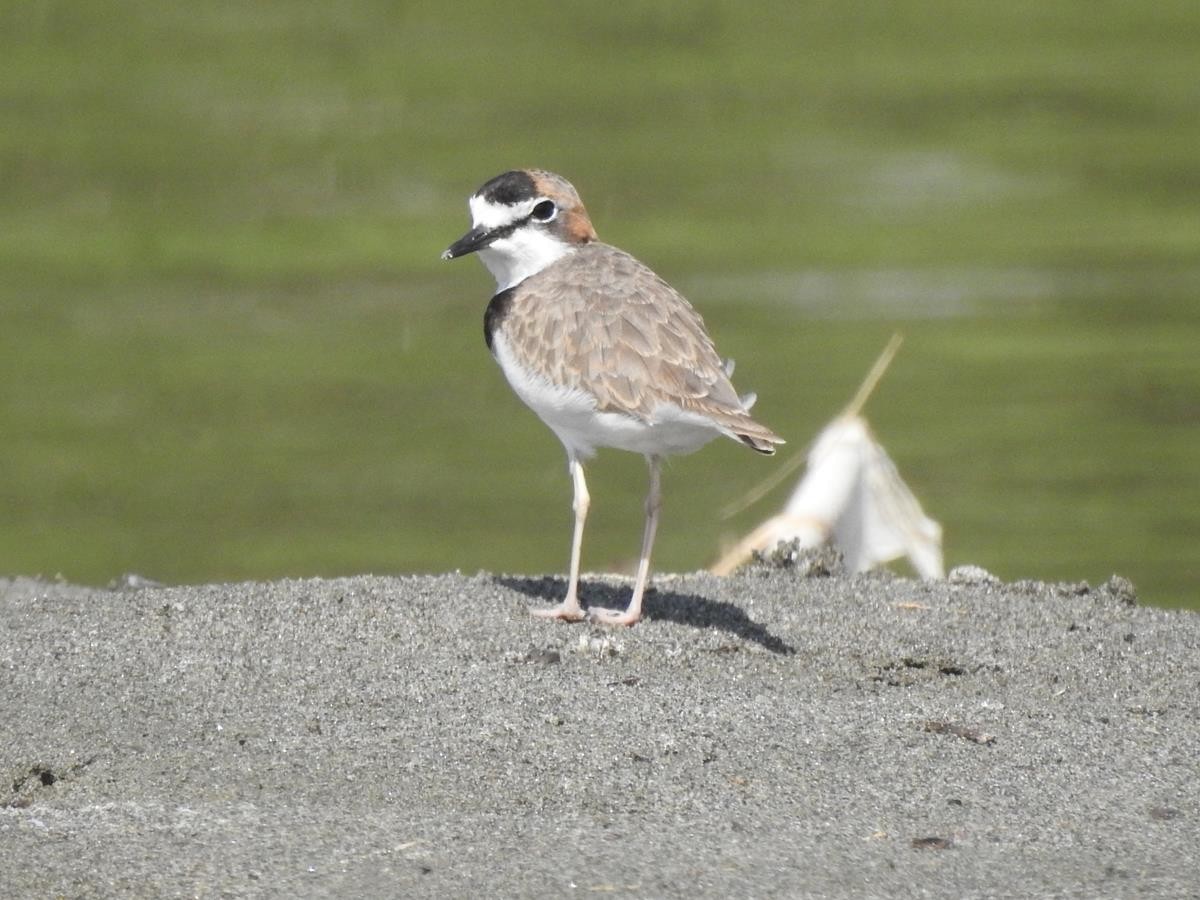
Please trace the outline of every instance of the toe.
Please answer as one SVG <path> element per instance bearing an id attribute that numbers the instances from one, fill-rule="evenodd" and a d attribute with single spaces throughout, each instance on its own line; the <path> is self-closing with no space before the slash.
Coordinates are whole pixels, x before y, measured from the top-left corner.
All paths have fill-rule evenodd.
<path id="1" fill-rule="evenodd" d="M 533 617 L 556 619 L 568 622 L 580 621 L 585 618 L 585 613 L 580 607 L 561 604 L 555 607 L 530 609 L 530 613 Z"/>
<path id="2" fill-rule="evenodd" d="M 589 621 L 599 624 L 614 626 L 631 626 L 640 621 L 640 614 L 633 615 L 627 610 L 618 610 L 599 608 L 590 608 L 587 614 Z"/>

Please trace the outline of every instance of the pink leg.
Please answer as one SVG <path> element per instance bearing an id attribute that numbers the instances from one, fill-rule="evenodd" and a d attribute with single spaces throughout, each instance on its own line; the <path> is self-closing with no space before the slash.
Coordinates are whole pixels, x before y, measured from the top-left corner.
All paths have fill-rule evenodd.
<path id="1" fill-rule="evenodd" d="M 646 519 L 640 559 L 635 584 L 629 605 L 625 611 L 595 608 L 588 609 L 589 620 L 602 624 L 630 626 L 641 620 L 642 601 L 648 578 L 651 553 L 656 532 L 661 500 L 660 480 L 661 458 L 657 456 L 647 456 L 649 471 L 649 488 L 645 505 Z"/>
<path id="2" fill-rule="evenodd" d="M 572 456 L 569 460 L 569 468 L 574 488 L 573 508 L 575 516 L 568 591 L 566 596 L 559 606 L 531 610 L 531 614 L 538 617 L 559 619 L 565 621 L 578 621 L 583 619 L 585 615 L 578 600 L 578 590 L 582 537 L 590 500 L 582 465 Z"/>

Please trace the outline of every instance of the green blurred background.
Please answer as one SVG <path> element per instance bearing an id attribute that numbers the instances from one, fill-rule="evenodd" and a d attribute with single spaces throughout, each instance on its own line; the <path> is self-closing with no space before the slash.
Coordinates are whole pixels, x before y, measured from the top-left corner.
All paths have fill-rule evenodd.
<path id="1" fill-rule="evenodd" d="M 559 443 L 513 396 L 483 346 L 481 317 L 493 284 L 477 261 L 443 264 L 438 253 L 467 228 L 466 196 L 486 179 L 512 166 L 547 166 L 577 184 L 604 239 L 635 252 L 701 308 L 722 353 L 738 359 L 737 387 L 759 392 L 757 415 L 802 448 L 846 401 L 892 332 L 907 341 L 866 412 L 906 479 L 945 531 L 948 564 L 978 563 L 1004 577 L 1102 581 L 1115 571 L 1133 578 L 1146 603 L 1200 607 L 1200 4 L 1185 2 L 983 2 L 333 3 L 32 0 L 0 11 L 0 571 L 102 584 L 127 571 L 170 582 L 441 570 L 563 572 L 569 551 L 570 487 Z M 725 441 L 669 465 L 656 569 L 694 570 L 784 502 L 788 487 L 728 522 L 717 513 L 780 465 Z M 583 560 L 588 570 L 629 567 L 640 541 L 644 463 L 610 451 L 589 468 L 593 505 Z"/>

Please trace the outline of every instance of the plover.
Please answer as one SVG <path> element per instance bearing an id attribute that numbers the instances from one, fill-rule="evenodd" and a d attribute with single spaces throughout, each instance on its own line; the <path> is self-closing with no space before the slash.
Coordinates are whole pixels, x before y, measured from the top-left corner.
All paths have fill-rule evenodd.
<path id="1" fill-rule="evenodd" d="M 755 395 L 738 396 L 731 383 L 732 363 L 720 359 L 699 315 L 677 291 L 631 255 L 600 241 L 577 192 L 565 178 L 541 169 L 508 170 L 485 183 L 468 199 L 473 227 L 441 255 L 448 260 L 476 252 L 495 279 L 498 289 L 485 310 L 485 342 L 517 395 L 547 424 L 565 446 L 574 492 L 574 527 L 567 594 L 557 607 L 533 610 L 534 615 L 573 621 L 585 618 L 612 625 L 632 625 L 640 619 L 660 507 L 660 472 L 663 456 L 693 452 L 722 434 L 766 455 L 784 440 L 748 415 Z M 583 530 L 590 500 L 582 465 L 604 446 L 643 454 L 650 466 L 643 541 L 631 599 L 625 611 L 581 607 L 578 588 Z"/>

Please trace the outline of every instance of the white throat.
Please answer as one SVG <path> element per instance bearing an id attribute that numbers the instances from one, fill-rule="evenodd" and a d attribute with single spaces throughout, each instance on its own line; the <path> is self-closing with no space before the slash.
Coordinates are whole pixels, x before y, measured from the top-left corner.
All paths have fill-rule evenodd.
<path id="1" fill-rule="evenodd" d="M 531 222 L 477 252 L 480 259 L 495 279 L 498 293 L 538 273 L 571 251 L 573 247 Z M 474 226 L 499 227 L 527 216 L 537 201 L 531 200 L 524 204 L 509 206 L 494 204 L 481 197 L 472 197 L 469 202 Z"/>
<path id="2" fill-rule="evenodd" d="M 526 227 L 517 230 L 510 235 L 495 242 L 478 252 L 481 260 L 497 282 L 497 291 L 502 291 L 519 283 L 543 270 L 572 250 L 571 246 L 534 228 Z"/>

